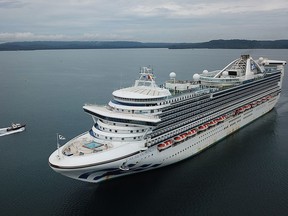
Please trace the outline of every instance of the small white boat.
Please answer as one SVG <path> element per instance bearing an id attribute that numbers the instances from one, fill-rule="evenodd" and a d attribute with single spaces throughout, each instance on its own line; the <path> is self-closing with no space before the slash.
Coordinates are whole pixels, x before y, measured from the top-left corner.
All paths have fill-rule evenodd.
<path id="1" fill-rule="evenodd" d="M 8 135 L 21 132 L 25 130 L 25 128 L 26 124 L 22 125 L 19 123 L 15 123 L 17 124 L 12 123 L 10 127 L 2 128 L 0 128 L 0 136 Z"/>

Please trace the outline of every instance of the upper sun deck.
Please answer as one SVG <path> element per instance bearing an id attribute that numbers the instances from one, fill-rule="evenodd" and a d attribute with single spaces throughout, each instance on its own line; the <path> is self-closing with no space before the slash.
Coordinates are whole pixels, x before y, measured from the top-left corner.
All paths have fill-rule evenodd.
<path id="1" fill-rule="evenodd" d="M 241 55 L 240 58 L 233 61 L 221 70 L 210 72 L 205 71 L 200 75 L 198 77 L 200 81 L 202 86 L 217 87 L 227 87 L 232 86 L 239 85 L 248 81 L 252 81 L 263 77 L 270 73 L 280 71 L 280 69 L 277 65 L 281 67 L 287 63 L 284 61 L 280 61 L 270 60 L 262 58 L 255 60 L 249 55 Z M 269 70 L 266 69 L 269 68 Z"/>
<path id="2" fill-rule="evenodd" d="M 154 75 L 151 69 L 147 67 L 143 67 L 140 72 L 140 76 L 138 80 L 136 80 L 134 86 L 117 90 L 113 92 L 114 99 L 121 102 L 137 102 L 135 103 L 148 102 L 155 101 L 163 99 L 171 95 L 169 91 L 169 90 L 162 88 L 158 87 L 156 84 Z"/>
<path id="3" fill-rule="evenodd" d="M 218 70 L 209 72 L 205 70 L 200 74 L 194 74 L 193 78 L 194 82 L 192 81 L 184 81 L 186 82 L 175 81 L 176 74 L 171 72 L 170 77 L 171 79 L 165 83 L 166 88 L 175 93 L 182 93 L 193 90 L 197 91 L 198 89 L 209 88 L 220 89 L 227 88 L 243 84 L 247 82 L 255 80 L 260 79 L 270 74 L 281 71 L 285 68 L 282 67 L 286 64 L 286 61 L 274 60 L 270 60 L 262 58 L 262 57 L 257 60 L 252 59 L 249 55 L 242 55 L 240 58 L 233 61 L 221 70 Z"/>

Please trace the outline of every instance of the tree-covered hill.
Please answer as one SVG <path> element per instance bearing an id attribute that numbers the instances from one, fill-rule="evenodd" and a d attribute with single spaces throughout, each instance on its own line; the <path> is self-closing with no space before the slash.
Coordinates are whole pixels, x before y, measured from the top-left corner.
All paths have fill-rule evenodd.
<path id="1" fill-rule="evenodd" d="M 133 48 L 158 48 L 181 49 L 198 49 L 202 48 L 215 49 L 288 49 L 288 40 L 263 41 L 251 40 L 244 40 L 234 39 L 232 40 L 213 40 L 208 42 L 196 43 L 146 43 L 131 41 L 41 41 L 19 42 L 12 42 L 0 43 L 0 51 L 6 51 L 29 50 L 37 50 L 76 49 L 110 49 Z"/>

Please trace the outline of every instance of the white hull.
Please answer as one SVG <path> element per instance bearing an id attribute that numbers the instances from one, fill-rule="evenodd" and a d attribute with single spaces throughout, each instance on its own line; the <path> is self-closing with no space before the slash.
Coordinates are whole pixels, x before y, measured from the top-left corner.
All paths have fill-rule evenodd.
<path id="1" fill-rule="evenodd" d="M 8 131 L 7 132 L 7 128 L 1 128 L 0 131 L 0 136 L 3 136 L 12 134 L 21 132 L 25 130 L 25 127 L 23 127 L 16 130 Z"/>
<path id="2" fill-rule="evenodd" d="M 202 74 L 193 74 L 193 80 L 187 81 L 175 80 L 176 74 L 170 72 L 170 78 L 163 87 L 157 87 L 152 70 L 145 67 L 139 73 L 139 79 L 135 81 L 134 86 L 117 90 L 112 93 L 113 99 L 105 106 L 87 104 L 82 108 L 93 117 L 94 124 L 91 130 L 71 140 L 52 154 L 49 159 L 49 163 L 52 169 L 71 178 L 94 183 L 121 176 L 145 171 L 169 165 L 190 157 L 200 152 L 270 111 L 275 105 L 280 97 L 285 61 L 273 60 L 261 58 L 255 62 L 249 55 L 243 55 L 238 59 L 233 61 L 221 70 L 208 72 L 204 70 Z"/>
<path id="3" fill-rule="evenodd" d="M 169 165 L 185 159 L 194 155 L 209 147 L 229 135 L 273 109 L 280 96 L 280 94 L 266 102 L 259 105 L 233 117 L 227 118 L 225 121 L 218 124 L 176 145 L 174 145 L 160 152 L 155 145 L 142 152 L 127 159 L 124 159 L 101 165 L 93 166 L 88 166 L 84 168 L 72 169 L 59 169 L 52 167 L 55 171 L 74 179 L 95 183 L 109 179 L 135 173 L 149 170 Z"/>

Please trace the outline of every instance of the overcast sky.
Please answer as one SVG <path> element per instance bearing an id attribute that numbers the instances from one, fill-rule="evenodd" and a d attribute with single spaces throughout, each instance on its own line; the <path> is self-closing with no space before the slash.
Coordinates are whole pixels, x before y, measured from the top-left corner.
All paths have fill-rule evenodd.
<path id="1" fill-rule="evenodd" d="M 246 39 L 267 40 L 288 39 L 288 0 L 182 0 L 0 0 L 0 41 L 59 40 L 125 40 L 147 42 L 201 42 L 216 39 Z"/>

